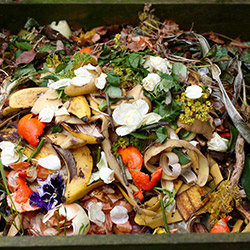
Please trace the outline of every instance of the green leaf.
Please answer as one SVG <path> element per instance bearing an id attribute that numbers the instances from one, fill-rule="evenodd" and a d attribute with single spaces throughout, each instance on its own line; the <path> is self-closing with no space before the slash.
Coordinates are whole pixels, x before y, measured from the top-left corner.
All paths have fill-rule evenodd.
<path id="1" fill-rule="evenodd" d="M 131 66 L 133 68 L 138 68 L 144 61 L 144 60 L 140 55 L 139 53 L 134 53 L 136 52 L 132 53 L 133 54 L 129 55 L 128 60 L 128 66 Z"/>
<path id="2" fill-rule="evenodd" d="M 227 151 L 232 152 L 233 152 L 235 148 L 236 141 L 239 133 L 238 131 L 234 126 L 230 125 L 229 124 L 230 134 L 231 134 L 230 143 L 229 150 Z"/>
<path id="3" fill-rule="evenodd" d="M 109 71 L 107 75 L 107 78 L 106 78 L 109 83 L 114 86 L 119 87 L 120 85 L 120 79 L 118 75 L 112 71 Z"/>
<path id="4" fill-rule="evenodd" d="M 118 97 L 122 96 L 122 92 L 120 88 L 118 87 L 116 87 L 111 85 L 107 87 L 105 91 L 105 93 L 107 93 L 111 99 L 113 97 Z"/>
<path id="5" fill-rule="evenodd" d="M 174 74 L 180 78 L 180 81 L 182 78 L 182 80 L 187 78 L 187 68 L 184 64 L 176 62 L 173 65 L 172 70 L 173 74 Z"/>
<path id="6" fill-rule="evenodd" d="M 98 63 L 101 67 L 102 66 L 110 61 L 111 55 L 111 50 L 108 46 L 104 45 L 102 46 L 102 50 L 100 54 L 99 55 L 98 59 Z"/>
<path id="7" fill-rule="evenodd" d="M 61 133 L 63 131 L 62 127 L 55 125 L 51 128 L 51 132 L 54 133 Z"/>
<path id="8" fill-rule="evenodd" d="M 34 27 L 39 27 L 39 23 L 33 18 L 30 18 L 30 16 L 24 26 L 24 28 L 28 30 L 29 31 Z"/>
<path id="9" fill-rule="evenodd" d="M 105 101 L 103 101 L 99 104 L 98 109 L 103 112 L 104 111 L 106 110 L 107 106 L 107 102 Z"/>
<path id="10" fill-rule="evenodd" d="M 32 74 L 36 72 L 36 70 L 32 64 L 30 62 L 29 64 L 25 64 L 25 65 L 17 69 L 14 74 L 16 75 L 14 76 L 20 76 L 18 77 L 24 76 L 30 74 Z"/>
<path id="11" fill-rule="evenodd" d="M 230 57 L 228 55 L 228 51 L 226 47 L 218 46 L 217 47 L 217 51 L 215 55 L 215 59 L 219 59 L 225 57 Z"/>
<path id="12" fill-rule="evenodd" d="M 31 44 L 30 44 L 26 42 L 16 42 L 15 45 L 16 47 L 22 50 L 27 50 L 28 51 L 34 48 L 33 47 Z"/>
<path id="13" fill-rule="evenodd" d="M 240 182 L 244 189 L 246 193 L 248 200 L 250 200 L 250 180 L 249 182 L 250 178 L 250 154 L 247 154 L 245 159 L 245 163 L 243 172 L 241 177 Z"/>
<path id="14" fill-rule="evenodd" d="M 133 132 L 135 133 L 131 133 L 129 134 L 136 138 L 141 139 L 156 139 L 155 136 L 155 135 L 146 136 L 146 135 L 139 133 L 137 133 Z"/>
<path id="15" fill-rule="evenodd" d="M 55 73 L 59 73 L 60 72 L 66 68 L 68 64 L 67 63 L 64 63 L 60 64 L 56 67 L 55 72 Z"/>
<path id="16" fill-rule="evenodd" d="M 191 158 L 180 149 L 176 148 L 175 148 L 171 151 L 174 153 L 178 156 L 180 163 L 184 165 L 188 163 L 189 161 L 190 163 Z"/>
<path id="17" fill-rule="evenodd" d="M 158 138 L 160 142 L 160 143 L 164 143 L 168 136 L 168 133 L 166 127 L 162 126 L 160 127 L 156 130 L 157 139 Z"/>
<path id="18" fill-rule="evenodd" d="M 181 103 L 173 100 L 171 103 L 172 104 L 167 105 L 164 103 L 159 105 L 154 111 L 156 113 L 158 113 L 162 117 L 161 121 L 171 122 L 175 121 L 176 117 L 178 117 L 180 114 L 182 109 L 181 107 Z"/>
<path id="19" fill-rule="evenodd" d="M 15 51 L 14 56 L 14 60 L 16 60 L 20 55 L 23 51 L 24 50 L 19 49 Z"/>

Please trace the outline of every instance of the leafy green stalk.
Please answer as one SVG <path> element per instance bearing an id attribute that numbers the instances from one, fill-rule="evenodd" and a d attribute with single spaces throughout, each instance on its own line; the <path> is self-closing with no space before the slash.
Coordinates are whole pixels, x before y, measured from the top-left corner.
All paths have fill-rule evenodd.
<path id="1" fill-rule="evenodd" d="M 171 233 L 170 232 L 167 221 L 165 211 L 164 204 L 163 200 L 160 200 L 161 207 L 163 216 L 164 223 L 164 227 L 165 227 L 167 233 Z"/>
<path id="2" fill-rule="evenodd" d="M 43 144 L 46 139 L 44 138 L 42 138 L 38 145 L 31 155 L 28 159 L 27 162 L 30 162 L 33 157 L 38 153 L 43 145 Z"/>

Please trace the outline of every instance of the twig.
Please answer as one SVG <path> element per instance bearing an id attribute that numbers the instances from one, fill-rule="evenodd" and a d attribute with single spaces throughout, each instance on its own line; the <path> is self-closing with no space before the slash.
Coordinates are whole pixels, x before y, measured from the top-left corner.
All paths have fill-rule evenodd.
<path id="1" fill-rule="evenodd" d="M 111 109 L 110 104 L 109 96 L 106 92 L 105 94 L 107 105 L 107 110 L 109 115 L 112 132 L 113 131 L 115 130 L 113 121 Z"/>
<path id="2" fill-rule="evenodd" d="M 249 222 L 250 220 L 250 213 L 247 211 L 240 205 L 241 206 L 236 207 L 236 209 L 240 212 L 246 217 Z"/>
<path id="3" fill-rule="evenodd" d="M 127 187 L 128 186 L 129 186 L 128 180 L 127 179 L 127 175 L 126 174 L 124 165 L 122 159 L 121 155 L 118 156 L 118 157 L 122 172 L 122 174 L 124 181 Z"/>
<path id="4" fill-rule="evenodd" d="M 143 131 L 154 128 L 161 126 L 168 125 L 170 124 L 167 122 L 159 122 L 157 123 L 153 123 L 155 124 L 148 125 L 139 129 L 138 131 Z"/>
<path id="5" fill-rule="evenodd" d="M 8 77 L 9 76 L 7 72 L 2 69 L 0 69 L 0 72 L 2 72 Z"/>
<path id="6" fill-rule="evenodd" d="M 241 135 L 239 134 L 236 141 L 235 151 L 236 161 L 234 168 L 234 170 L 230 179 L 231 187 L 232 188 L 233 188 L 238 185 L 239 180 L 241 176 L 242 172 L 244 168 L 245 159 L 244 146 L 245 141 Z"/>
<path id="7" fill-rule="evenodd" d="M 202 196 L 200 200 L 203 201 L 207 196 L 208 198 L 208 194 L 214 192 L 218 187 L 224 180 L 223 178 L 222 180 L 211 189 L 203 196 Z"/>
<path id="8" fill-rule="evenodd" d="M 109 96 L 110 99 L 127 100 L 134 99 L 134 97 L 132 96 Z M 102 95 L 96 95 L 94 96 L 95 98 L 106 99 L 106 97 Z"/>

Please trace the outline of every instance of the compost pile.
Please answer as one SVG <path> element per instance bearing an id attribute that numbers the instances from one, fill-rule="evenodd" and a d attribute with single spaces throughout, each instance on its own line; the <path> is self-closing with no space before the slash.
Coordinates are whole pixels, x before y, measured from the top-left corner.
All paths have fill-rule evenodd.
<path id="1" fill-rule="evenodd" d="M 199 34 L 192 30 L 184 31 L 172 20 L 160 21 L 147 4 L 140 14 L 138 27 L 117 25 L 97 27 L 91 30 L 76 29 L 65 21 L 41 26 L 33 18 L 29 18 L 23 29 L 16 36 L 3 29 L 0 34 L 0 76 L 1 82 L 0 111 L 0 169 L 1 173 L 0 200 L 1 236 L 27 235 L 45 236 L 95 234 L 127 234 L 142 233 L 155 234 L 201 232 L 221 233 L 226 232 L 250 232 L 250 164 L 249 145 L 250 141 L 249 114 L 250 44 L 211 32 Z"/>

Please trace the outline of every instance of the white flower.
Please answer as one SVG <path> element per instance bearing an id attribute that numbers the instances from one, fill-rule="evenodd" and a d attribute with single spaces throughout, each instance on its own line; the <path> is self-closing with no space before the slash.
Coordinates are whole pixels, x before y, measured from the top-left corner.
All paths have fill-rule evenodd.
<path id="1" fill-rule="evenodd" d="M 211 140 L 207 142 L 208 148 L 210 150 L 221 152 L 226 152 L 228 150 L 229 144 L 229 140 L 224 138 L 220 137 L 218 133 L 214 132 L 213 135 L 212 139 Z"/>
<path id="2" fill-rule="evenodd" d="M 39 113 L 38 119 L 42 122 L 49 123 L 51 122 L 54 116 L 56 108 L 55 106 L 50 106 L 48 105 L 42 109 Z"/>
<path id="3" fill-rule="evenodd" d="M 197 85 L 191 85 L 193 86 L 189 86 L 187 87 L 185 92 L 186 96 L 187 97 L 194 100 L 199 98 L 201 97 L 203 93 L 201 92 L 203 91 L 201 87 Z"/>
<path id="4" fill-rule="evenodd" d="M 149 73 L 142 81 L 143 87 L 148 91 L 153 91 L 155 87 L 160 81 L 161 79 L 159 75 L 155 73 Z"/>
<path id="5" fill-rule="evenodd" d="M 155 71 L 159 71 L 163 73 L 170 74 L 171 72 L 172 66 L 169 61 L 165 58 L 162 58 L 158 56 L 150 56 L 146 61 L 144 64 L 144 68 L 149 68 L 147 69 L 151 72 Z"/>
<path id="6" fill-rule="evenodd" d="M 53 21 L 50 25 L 50 27 L 55 30 L 62 34 L 64 36 L 65 36 L 68 40 L 71 34 L 71 31 L 69 26 L 67 22 L 68 21 L 62 20 L 61 19 L 58 23 L 57 25 L 55 21 Z"/>
<path id="7" fill-rule="evenodd" d="M 118 224 L 123 224 L 127 222 L 129 218 L 128 214 L 128 210 L 125 207 L 121 206 L 115 206 L 110 212 L 110 216 L 113 223 Z"/>
<path id="8" fill-rule="evenodd" d="M 49 88 L 53 89 L 57 89 L 66 87 L 70 85 L 71 79 L 67 78 L 63 78 L 65 79 L 61 79 L 59 80 L 54 82 L 50 82 L 48 85 Z"/>
<path id="9" fill-rule="evenodd" d="M 102 210 L 102 203 L 100 202 L 96 203 L 92 203 L 90 206 L 89 211 L 88 209 L 88 214 L 90 221 L 94 222 L 95 224 L 99 226 L 103 226 L 103 224 L 105 221 L 105 215 L 103 211 Z"/>
<path id="10" fill-rule="evenodd" d="M 102 89 L 104 88 L 106 84 L 106 80 L 107 76 L 105 73 L 101 73 L 101 75 L 97 78 L 95 80 L 95 84 L 98 89 Z"/>
<path id="11" fill-rule="evenodd" d="M 151 113 L 147 114 L 149 107 L 146 101 L 142 100 L 143 99 L 138 99 L 138 100 L 132 103 L 125 103 L 120 105 L 114 110 L 113 114 L 113 118 L 117 125 L 123 125 L 121 126 L 116 129 L 116 133 L 120 136 L 124 136 L 130 133 L 139 128 L 143 125 L 146 124 L 150 124 L 156 122 L 158 122 L 161 117 L 156 114 Z"/>
<path id="12" fill-rule="evenodd" d="M 92 173 L 91 178 L 88 184 L 90 184 L 93 182 L 99 180 L 97 179 L 101 179 L 105 182 L 103 183 L 109 184 L 115 180 L 114 175 L 114 170 L 110 169 L 108 166 L 108 164 L 105 153 L 102 150 L 100 159 L 96 166 L 97 166 L 98 170 L 97 172 Z"/>
<path id="13" fill-rule="evenodd" d="M 52 170 L 57 170 L 61 169 L 61 162 L 59 158 L 55 155 L 50 155 L 48 156 L 43 158 L 39 158 L 38 162 L 38 166 L 39 165 L 47 169 Z"/>
<path id="14" fill-rule="evenodd" d="M 3 141 L 1 142 L 0 143 L 0 149 L 2 150 L 1 155 L 2 164 L 5 166 L 8 166 L 9 164 L 17 162 L 19 158 L 19 154 L 17 153 L 15 149 L 15 145 L 11 142 L 7 141 Z M 27 159 L 27 158 L 24 154 L 20 160 L 21 161 L 23 161 Z"/>

